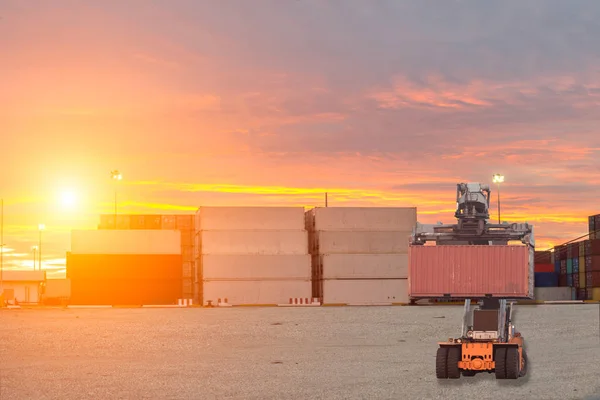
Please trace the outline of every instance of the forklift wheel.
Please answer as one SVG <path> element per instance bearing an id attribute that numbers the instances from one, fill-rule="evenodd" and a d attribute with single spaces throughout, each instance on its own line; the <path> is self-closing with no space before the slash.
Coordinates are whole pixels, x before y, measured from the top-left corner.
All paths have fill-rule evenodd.
<path id="1" fill-rule="evenodd" d="M 441 347 L 437 349 L 436 362 L 436 377 L 439 379 L 448 379 L 447 367 L 448 347 Z"/>
<path id="2" fill-rule="evenodd" d="M 506 379 L 517 379 L 520 375 L 520 357 L 518 348 L 514 347 L 510 347 L 506 349 Z"/>
<path id="3" fill-rule="evenodd" d="M 461 361 L 461 349 L 457 347 L 452 347 L 448 349 L 447 366 L 447 374 L 449 379 L 459 379 L 461 375 L 461 372 L 458 365 L 459 361 Z"/>
<path id="4" fill-rule="evenodd" d="M 496 349 L 495 356 L 495 373 L 496 379 L 506 379 L 506 347 L 501 347 Z"/>

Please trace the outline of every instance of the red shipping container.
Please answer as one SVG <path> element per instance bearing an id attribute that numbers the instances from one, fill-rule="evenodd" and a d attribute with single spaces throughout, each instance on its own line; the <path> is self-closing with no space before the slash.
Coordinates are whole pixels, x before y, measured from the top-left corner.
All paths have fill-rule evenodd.
<path id="1" fill-rule="evenodd" d="M 585 243 L 585 250 L 586 256 L 596 255 L 600 255 L 600 239 L 596 239 L 592 240 L 587 240 Z"/>
<path id="2" fill-rule="evenodd" d="M 586 284 L 587 282 L 588 275 L 591 279 L 590 280 L 590 285 L 587 287 L 600 287 L 600 271 L 595 271 L 587 273 L 586 280 Z"/>
<path id="3" fill-rule="evenodd" d="M 580 247 L 580 243 L 578 242 L 570 244 L 571 248 L 572 246 L 571 253 L 571 258 L 577 258 L 580 256 L 579 251 Z"/>
<path id="4" fill-rule="evenodd" d="M 480 297 L 491 295 L 496 297 L 517 298 L 533 298 L 533 271 L 529 264 L 530 250 L 525 246 L 502 246 L 498 245 L 490 246 L 448 245 L 444 246 L 409 246 L 409 296 L 413 298 L 459 297 Z"/>
<path id="5" fill-rule="evenodd" d="M 554 264 L 548 263 L 536 263 L 535 266 L 535 272 L 555 272 L 554 267 L 555 269 Z"/>
<path id="6" fill-rule="evenodd" d="M 536 251 L 535 254 L 535 263 L 538 264 L 552 264 L 551 252 L 549 251 Z M 551 271 L 547 271 L 550 272 L 554 272 L 553 270 Z"/>
<path id="7" fill-rule="evenodd" d="M 586 272 L 586 286 L 587 288 L 591 288 L 592 286 L 592 272 L 590 271 L 588 272 Z"/>

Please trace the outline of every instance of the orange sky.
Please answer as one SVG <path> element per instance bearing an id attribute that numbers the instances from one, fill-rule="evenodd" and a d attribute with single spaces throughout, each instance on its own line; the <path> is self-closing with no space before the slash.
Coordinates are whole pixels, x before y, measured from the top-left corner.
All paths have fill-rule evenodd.
<path id="1" fill-rule="evenodd" d="M 332 5 L 309 2 L 235 1 L 229 2 L 173 1 L 168 4 L 133 1 L 76 2 L 62 1 L 27 2 L 7 0 L 0 3 L 0 120 L 2 168 L 0 183 L 5 204 L 5 268 L 32 267 L 31 247 L 37 243 L 37 223 L 47 224 L 43 237 L 44 258 L 55 277 L 63 274 L 70 229 L 96 227 L 99 213 L 112 212 L 114 190 L 109 171 L 119 168 L 126 178 L 119 185 L 120 213 L 191 213 L 198 205 L 321 205 L 328 190 L 331 206 L 418 206 L 420 222 L 453 222 L 455 184 L 464 181 L 490 182 L 493 173 L 507 175 L 502 191 L 503 219 L 534 223 L 539 249 L 585 234 L 588 215 L 600 213 L 599 186 L 600 48 L 590 37 L 597 37 L 600 5 L 570 6 L 570 18 L 563 18 L 562 6 L 549 2 L 536 6 L 438 4 L 435 14 L 422 3 L 343 2 Z M 80 196 L 76 208 L 64 208 L 58 199 L 67 189 Z"/>

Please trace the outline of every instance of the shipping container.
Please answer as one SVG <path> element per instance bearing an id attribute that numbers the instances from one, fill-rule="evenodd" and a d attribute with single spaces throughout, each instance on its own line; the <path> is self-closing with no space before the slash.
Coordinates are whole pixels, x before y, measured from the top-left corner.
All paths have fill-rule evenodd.
<path id="1" fill-rule="evenodd" d="M 573 273 L 573 287 L 578 288 L 580 287 L 579 280 L 579 273 L 577 272 L 578 273 Z"/>
<path id="2" fill-rule="evenodd" d="M 574 256 L 573 251 L 573 247 L 574 247 L 572 243 L 568 243 L 570 244 L 567 244 L 567 259 L 572 259 Z"/>
<path id="3" fill-rule="evenodd" d="M 144 230 L 146 229 L 146 225 L 145 216 L 143 215 L 130 215 L 130 229 L 135 230 Z"/>
<path id="4" fill-rule="evenodd" d="M 43 297 L 45 299 L 49 299 L 62 298 L 66 299 L 70 298 L 71 294 L 71 283 L 70 279 L 47 279 L 44 284 Z"/>
<path id="5" fill-rule="evenodd" d="M 555 252 L 558 254 L 558 258 L 561 260 L 566 260 L 567 258 L 567 246 L 565 245 L 560 245 L 562 246 L 558 246 L 555 248 Z"/>
<path id="6" fill-rule="evenodd" d="M 544 264 L 536 263 L 535 266 L 535 272 L 541 272 L 554 273 L 555 271 L 555 267 L 553 264 L 547 263 L 549 264 Z"/>
<path id="7" fill-rule="evenodd" d="M 100 220 L 99 229 L 105 230 L 106 229 L 115 229 L 115 218 L 114 214 L 109 215 L 105 214 L 101 215 L 100 216 Z"/>
<path id="8" fill-rule="evenodd" d="M 590 280 L 590 287 L 600 287 L 600 271 L 591 271 L 593 272 L 588 272 L 586 276 L 586 284 L 588 279 Z"/>
<path id="9" fill-rule="evenodd" d="M 158 231 L 140 230 L 73 230 L 71 233 L 71 253 L 76 254 L 180 254 L 181 240 L 179 231 L 170 231 L 162 230 Z"/>
<path id="10" fill-rule="evenodd" d="M 588 231 L 590 234 L 590 239 L 595 239 L 595 237 L 592 237 L 596 229 L 595 226 L 595 216 L 589 216 L 588 219 Z"/>
<path id="11" fill-rule="evenodd" d="M 571 289 L 567 287 L 547 287 L 543 288 L 535 288 L 535 301 L 566 301 L 571 299 Z"/>
<path id="12" fill-rule="evenodd" d="M 567 287 L 567 275 L 561 273 L 559 276 L 559 286 L 562 287 Z"/>
<path id="13" fill-rule="evenodd" d="M 560 274 L 564 274 L 563 275 L 567 274 L 567 260 L 565 259 L 560 261 Z"/>
<path id="14" fill-rule="evenodd" d="M 598 301 L 600 301 L 600 287 L 595 287 L 591 290 L 592 296 L 591 300 Z"/>
<path id="15" fill-rule="evenodd" d="M 203 281 L 226 280 L 311 280 L 311 255 L 203 255 L 198 261 L 202 274 Z"/>
<path id="16" fill-rule="evenodd" d="M 192 230 L 181 230 L 181 242 L 182 246 L 193 246 L 194 244 L 194 240 L 195 232 Z"/>
<path id="17" fill-rule="evenodd" d="M 573 287 L 572 289 L 571 287 L 571 300 L 577 300 L 578 294 L 578 288 Z"/>
<path id="18" fill-rule="evenodd" d="M 573 272 L 573 259 L 570 259 L 570 258 L 566 260 L 566 264 L 567 268 L 566 270 L 567 274 L 572 274 Z"/>
<path id="19" fill-rule="evenodd" d="M 553 264 L 552 259 L 552 253 L 549 251 L 535 251 L 535 263 L 538 264 Z"/>
<path id="20" fill-rule="evenodd" d="M 592 283 L 592 273 L 591 271 L 587 271 L 586 274 L 586 286 L 587 288 L 591 288 L 593 286 Z"/>
<path id="21" fill-rule="evenodd" d="M 193 261 L 194 259 L 194 247 L 192 246 L 182 246 L 181 250 L 182 260 L 185 262 Z"/>
<path id="22" fill-rule="evenodd" d="M 409 238 L 412 233 L 409 231 L 319 231 L 310 233 L 311 254 L 406 254 L 408 250 Z"/>
<path id="23" fill-rule="evenodd" d="M 322 281 L 323 289 L 323 305 L 330 305 L 339 304 L 346 305 L 350 305 L 354 304 L 358 305 L 395 304 L 404 304 L 409 303 L 408 292 L 408 279 L 370 279 L 358 280 L 352 279 L 350 280 L 326 280 Z"/>
<path id="24" fill-rule="evenodd" d="M 160 305 L 177 304 L 179 298 L 182 298 L 182 287 L 180 279 L 167 280 L 133 279 L 122 280 L 112 279 L 107 279 L 103 280 L 95 279 L 71 279 L 71 297 L 68 304 L 77 305 Z"/>
<path id="25" fill-rule="evenodd" d="M 476 297 L 490 295 L 509 298 L 532 298 L 534 286 L 533 253 L 528 246 L 475 246 L 448 245 L 444 246 L 411 246 L 409 254 L 409 296 L 416 298 L 428 298 L 449 296 L 458 297 Z"/>
<path id="26" fill-rule="evenodd" d="M 299 298 L 312 300 L 312 285 L 310 280 L 269 281 L 215 281 L 203 282 L 202 294 L 203 298 L 203 304 L 206 305 L 210 299 L 215 306 L 219 299 L 233 305 L 268 305 L 289 304 L 290 298 Z"/>
<path id="27" fill-rule="evenodd" d="M 329 254 L 318 256 L 316 266 L 319 272 L 316 279 L 379 279 L 383 278 L 390 279 L 408 279 L 408 254 Z"/>
<path id="28" fill-rule="evenodd" d="M 558 287 L 558 275 L 553 272 L 535 272 L 535 287 Z"/>
<path id="29" fill-rule="evenodd" d="M 568 273 L 567 276 L 567 286 L 569 287 L 573 287 L 573 275 L 572 273 Z"/>
<path id="30" fill-rule="evenodd" d="M 191 214 L 189 215 L 177 215 L 176 218 L 176 225 L 178 230 L 194 231 L 194 223 L 195 215 Z"/>
<path id="31" fill-rule="evenodd" d="M 161 218 L 162 218 L 161 225 L 161 229 L 168 230 L 178 230 L 177 221 L 177 217 L 174 215 L 162 215 Z"/>
<path id="32" fill-rule="evenodd" d="M 579 274 L 579 285 L 581 288 L 585 288 L 587 286 L 586 283 L 586 273 L 580 271 Z"/>
<path id="33" fill-rule="evenodd" d="M 181 255 L 142 254 L 138 255 L 132 254 L 78 254 L 68 253 L 66 261 L 66 274 L 68 278 L 73 279 L 182 279 L 182 266 L 183 264 Z"/>
<path id="34" fill-rule="evenodd" d="M 182 271 L 182 278 L 186 279 L 187 278 L 193 278 L 194 262 L 190 261 L 185 261 L 183 262 Z"/>
<path id="35" fill-rule="evenodd" d="M 200 252 L 204 255 L 220 254 L 241 255 L 254 255 L 258 254 L 273 255 L 301 255 L 308 254 L 308 241 L 307 232 L 303 230 L 298 231 L 290 230 L 266 231 L 201 231 L 197 237 L 197 245 Z"/>
<path id="36" fill-rule="evenodd" d="M 600 255 L 600 239 L 596 239 L 592 240 L 587 240 L 585 243 L 585 255 L 588 256 L 596 255 Z"/>
<path id="37" fill-rule="evenodd" d="M 579 273 L 579 258 L 574 258 L 573 261 L 573 273 Z"/>
<path id="38" fill-rule="evenodd" d="M 193 281 L 191 278 L 187 278 L 182 280 L 182 298 L 185 299 L 192 299 L 194 298 L 193 287 Z"/>
<path id="39" fill-rule="evenodd" d="M 586 300 L 587 298 L 587 292 L 585 288 L 580 288 L 579 290 L 578 288 L 577 299 L 578 300 Z"/>
<path id="40" fill-rule="evenodd" d="M 579 272 L 585 272 L 586 270 L 586 257 L 580 255 L 579 260 Z"/>
<path id="41" fill-rule="evenodd" d="M 555 273 L 560 274 L 561 272 L 561 260 L 557 258 L 556 258 L 554 263 L 555 267 Z M 566 269 L 566 266 L 565 264 L 565 268 Z M 565 272 L 567 271 L 565 270 Z"/>
<path id="42" fill-rule="evenodd" d="M 316 207 L 306 212 L 306 225 L 308 230 L 315 231 L 411 231 L 416 226 L 417 219 L 417 209 L 413 207 Z"/>
<path id="43" fill-rule="evenodd" d="M 150 230 L 158 230 L 162 229 L 162 216 L 160 215 L 146 215 L 144 216 L 145 224 L 145 229 Z"/>
<path id="44" fill-rule="evenodd" d="M 197 212 L 195 218 L 195 230 L 221 230 L 232 231 L 247 230 L 254 231 L 258 230 L 281 231 L 285 230 L 298 231 L 305 229 L 304 218 L 304 207 L 200 207 Z"/>

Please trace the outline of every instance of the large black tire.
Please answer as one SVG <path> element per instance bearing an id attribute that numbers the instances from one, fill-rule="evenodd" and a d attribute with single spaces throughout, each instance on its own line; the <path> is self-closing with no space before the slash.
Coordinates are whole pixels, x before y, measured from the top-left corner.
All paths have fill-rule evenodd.
<path id="1" fill-rule="evenodd" d="M 506 351 L 506 379 L 517 379 L 520 374 L 520 358 L 519 351 L 517 347 L 509 347 Z"/>
<path id="2" fill-rule="evenodd" d="M 496 379 L 506 379 L 506 362 L 507 348 L 501 347 L 496 349 L 495 354 L 495 373 Z"/>
<path id="3" fill-rule="evenodd" d="M 527 373 L 528 365 L 528 361 L 526 352 L 524 348 L 522 349 L 523 363 L 524 364 L 523 367 L 521 369 L 519 377 L 525 377 Z"/>
<path id="4" fill-rule="evenodd" d="M 436 362 L 436 377 L 439 379 L 448 379 L 447 365 L 448 351 L 448 347 L 441 347 L 437 349 Z"/>
<path id="5" fill-rule="evenodd" d="M 459 368 L 458 364 L 461 359 L 461 349 L 457 347 L 452 347 L 448 349 L 447 366 L 447 374 L 449 379 L 459 379 L 461 375 L 461 372 Z"/>

